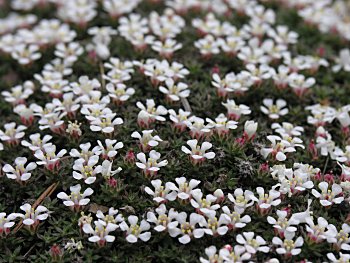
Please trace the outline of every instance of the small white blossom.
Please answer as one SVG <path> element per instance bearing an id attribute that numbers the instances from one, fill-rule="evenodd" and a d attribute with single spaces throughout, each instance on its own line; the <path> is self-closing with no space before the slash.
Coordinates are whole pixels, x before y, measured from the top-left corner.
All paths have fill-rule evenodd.
<path id="1" fill-rule="evenodd" d="M 288 108 L 285 108 L 287 104 L 285 100 L 281 99 L 277 99 L 276 102 L 276 104 L 274 104 L 273 99 L 264 99 L 263 102 L 264 106 L 261 106 L 260 109 L 263 113 L 269 116 L 269 118 L 273 119 L 277 119 L 281 116 L 287 115 L 289 111 Z"/>
<path id="2" fill-rule="evenodd" d="M 138 217 L 133 215 L 132 215 L 128 217 L 129 226 L 124 220 L 120 225 L 119 224 L 121 230 L 126 232 L 126 240 L 130 243 L 135 243 L 140 239 L 145 242 L 149 240 L 151 236 L 151 232 L 147 231 L 150 230 L 150 225 L 147 221 L 143 220 L 138 225 Z"/>
<path id="3" fill-rule="evenodd" d="M 57 194 L 58 198 L 63 200 L 64 205 L 69 207 L 74 211 L 78 211 L 83 207 L 87 205 L 90 201 L 90 199 L 85 197 L 92 195 L 94 191 L 90 188 L 87 188 L 82 194 L 81 191 L 81 185 L 79 184 L 70 187 L 71 192 L 68 196 L 65 192 L 61 192 Z"/>
<path id="4" fill-rule="evenodd" d="M 343 202 L 344 198 L 345 197 L 341 196 L 342 190 L 341 186 L 335 183 L 331 185 L 331 189 L 329 189 L 329 184 L 326 182 L 322 182 L 318 184 L 318 188 L 321 190 L 321 193 L 314 189 L 312 189 L 312 193 L 316 198 L 320 199 L 320 202 L 322 206 L 326 206 L 327 207 L 332 205 L 333 204 L 339 204 Z"/>
<path id="5" fill-rule="evenodd" d="M 186 145 L 190 146 L 190 149 L 184 146 L 182 146 L 181 150 L 185 153 L 190 155 L 190 157 L 194 164 L 201 163 L 205 161 L 205 159 L 212 159 L 216 156 L 214 152 L 205 152 L 211 148 L 212 148 L 212 144 L 208 142 L 203 142 L 201 146 L 198 145 L 198 141 L 195 139 L 193 140 L 188 140 Z"/>
<path id="6" fill-rule="evenodd" d="M 27 158 L 25 157 L 17 157 L 15 160 L 15 165 L 14 167 L 6 163 L 2 169 L 6 174 L 7 177 L 11 179 L 17 180 L 17 182 L 22 183 L 23 183 L 30 179 L 31 175 L 31 171 L 35 169 L 38 166 L 33 162 L 28 163 L 26 167 L 24 166 L 27 162 Z"/>
<path id="7" fill-rule="evenodd" d="M 147 159 L 145 154 L 143 153 L 138 153 L 137 155 L 137 159 L 141 162 L 136 162 L 137 167 L 138 167 L 143 170 L 144 174 L 147 176 L 152 176 L 156 175 L 160 168 L 167 165 L 169 161 L 165 160 L 158 162 L 160 158 L 160 153 L 155 151 L 156 150 L 151 150 L 149 154 L 149 158 Z"/>
<path id="8" fill-rule="evenodd" d="M 151 183 L 154 188 L 154 190 L 147 186 L 145 188 L 145 192 L 153 197 L 153 200 L 158 203 L 161 203 L 169 201 L 174 201 L 177 197 L 178 193 L 170 188 L 169 185 L 169 183 L 166 183 L 164 187 L 162 184 L 162 181 L 158 179 L 154 180 L 152 180 Z"/>
<path id="9" fill-rule="evenodd" d="M 106 242 L 113 242 L 116 238 L 109 233 L 114 231 L 119 227 L 115 224 L 111 223 L 107 223 L 101 220 L 99 220 L 94 222 L 95 228 L 94 230 L 91 224 L 85 224 L 83 225 L 83 229 L 84 233 L 92 235 L 88 240 L 91 242 L 96 243 L 100 246 L 104 246 Z"/>

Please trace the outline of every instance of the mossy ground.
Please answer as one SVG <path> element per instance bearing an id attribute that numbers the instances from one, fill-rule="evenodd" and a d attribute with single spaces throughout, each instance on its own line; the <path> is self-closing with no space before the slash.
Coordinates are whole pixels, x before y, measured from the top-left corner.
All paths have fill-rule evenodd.
<path id="1" fill-rule="evenodd" d="M 333 74 L 329 68 L 321 68 L 315 76 L 317 83 L 309 94 L 301 100 L 288 90 L 277 90 L 271 81 L 265 81 L 260 87 L 251 89 L 246 95 L 233 98 L 239 103 L 250 105 L 253 114 L 240 120 L 241 125 L 225 139 L 215 137 L 211 139 L 217 157 L 201 166 L 193 166 L 180 148 L 190 137 L 188 133 L 175 133 L 172 129 L 169 120 L 166 124 L 158 123 L 153 127 L 164 141 L 157 149 L 170 163 L 160 171 L 159 178 L 163 181 L 173 181 L 177 177 L 183 176 L 203 181 L 200 186 L 206 194 L 220 187 L 225 193 L 232 192 L 237 187 L 254 190 L 258 185 L 268 189 L 275 183 L 269 176 L 258 171 L 260 164 L 265 162 L 259 153 L 260 148 L 266 143 L 266 135 L 271 134 L 271 122 L 261 113 L 259 108 L 266 97 L 286 99 L 291 113 L 280 119 L 306 127 L 306 131 L 303 139 L 306 146 L 315 129 L 307 124 L 306 119 L 308 112 L 304 110 L 305 106 L 327 101 L 335 108 L 350 103 L 350 75 L 343 73 Z M 53 244 L 63 245 L 71 238 L 83 241 L 84 249 L 80 252 L 64 254 L 62 262 L 197 262 L 206 247 L 214 244 L 219 247 L 225 244 L 235 244 L 235 237 L 238 232 L 231 232 L 223 237 L 207 237 L 193 240 L 186 247 L 166 234 L 152 233 L 152 238 L 147 243 L 139 242 L 135 245 L 127 243 L 122 233 L 118 232 L 115 242 L 101 249 L 87 241 L 87 237 L 80 234 L 78 224 L 79 214 L 74 214 L 56 198 L 57 193 L 76 183 L 72 176 L 72 159 L 65 159 L 58 174 L 53 174 L 39 166 L 35 171 L 28 185 L 22 187 L 5 177 L 0 177 L 0 211 L 19 212 L 19 206 L 26 202 L 33 203 L 51 183 L 59 182 L 59 186 L 51 196 L 45 199 L 43 203 L 52 213 L 48 220 L 41 224 L 36 234 L 31 234 L 23 228 L 17 233 L 0 240 L 0 262 L 51 262 L 49 250 Z M 155 205 L 143 189 L 150 185 L 150 181 L 142 175 L 136 166 L 125 163 L 123 158 L 128 150 L 139 151 L 136 141 L 130 136 L 133 131 L 140 130 L 136 123 L 138 110 L 135 104 L 148 98 L 154 98 L 158 104 L 171 108 L 178 109 L 182 104 L 168 104 L 160 92 L 155 89 L 148 80 L 137 72 L 128 84 L 136 89 L 136 93 L 124 106 L 118 107 L 110 104 L 111 109 L 124 119 L 125 124 L 118 128 L 113 138 L 123 142 L 125 146 L 119 152 L 114 166 L 124 168 L 118 176 L 119 192 L 111 191 L 100 177 L 92 187 L 95 192 L 91 198 L 91 203 L 106 207 L 125 208 L 122 213 L 126 216 L 132 213 L 142 216 Z M 184 64 L 190 70 L 190 74 L 184 81 L 190 85 L 191 94 L 188 100 L 195 116 L 214 118 L 225 110 L 210 83 L 212 68 L 217 64 L 221 73 L 238 72 L 243 69 L 243 63 L 236 58 L 230 58 L 222 54 L 214 56 L 211 60 L 203 60 L 193 44 L 197 38 L 195 30 L 190 25 L 193 16 L 204 16 L 204 14 L 190 13 L 185 16 L 187 26 L 177 38 L 185 46 L 175 54 L 173 60 Z M 299 34 L 299 42 L 293 49 L 293 54 L 316 55 L 317 48 L 321 47 L 325 48 L 326 58 L 330 59 L 338 54 L 339 50 L 349 44 L 334 36 L 320 33 L 314 28 L 304 24 L 295 11 L 271 5 L 276 11 L 278 24 L 284 24 Z M 40 72 L 44 64 L 54 58 L 52 48 L 48 48 L 43 58 L 29 67 L 22 67 L 9 57 L 2 54 L 0 58 L 0 91 L 5 90 L 24 81 L 33 79 L 33 74 Z M 112 56 L 130 60 L 160 57 L 149 49 L 142 53 L 135 52 L 131 45 L 119 36 L 115 36 L 111 45 Z M 78 113 L 77 120 L 83 123 L 83 135 L 78 142 L 71 141 L 68 137 L 53 136 L 53 140 L 59 149 L 63 148 L 67 149 L 78 148 L 79 143 L 91 142 L 95 146 L 97 139 L 104 140 L 104 135 L 91 132 L 83 117 Z M 348 204 L 326 209 L 322 208 L 315 200 L 313 206 L 314 216 L 323 216 L 331 223 L 339 227 L 350 210 Z M 313 161 L 306 151 L 299 151 L 287 160 L 286 164 L 289 168 L 295 162 L 309 163 L 326 171 L 340 172 L 335 162 L 326 162 L 325 156 Z M 242 124 L 249 118 L 259 122 L 258 135 L 254 142 L 244 148 L 237 147 L 233 142 L 242 132 Z M 73 74 L 68 80 L 75 81 L 80 76 L 85 75 L 101 79 L 99 63 L 92 63 L 84 54 L 75 65 Z M 272 228 L 263 217 L 251 211 L 252 223 L 245 226 L 244 231 L 254 231 L 270 242 L 274 235 Z M 306 258 L 313 262 L 319 262 L 330 249 L 329 243 L 314 244 L 304 243 L 303 251 L 296 259 Z M 29 151 L 20 146 L 11 148 L 7 146 L 0 154 L 1 163 L 12 163 L 17 156 L 26 156 L 31 162 L 36 160 Z M 310 193 L 306 190 L 303 194 L 283 201 L 281 207 L 289 205 L 293 212 L 305 210 Z M 7 122 L 15 121 L 20 124 L 20 118 L 12 112 L 12 106 L 0 98 L 0 128 Z M 109 25 L 117 27 L 118 22 L 112 20 L 100 10 L 99 15 L 89 26 L 100 25 Z M 162 12 L 164 5 L 156 6 L 143 2 L 135 11 L 145 15 L 154 10 Z M 338 123 L 328 127 L 337 144 L 344 146 L 344 141 Z M 37 92 L 28 99 L 28 104 L 35 103 L 42 105 L 51 100 L 41 92 Z M 221 17 L 239 27 L 247 21 L 233 13 L 230 17 Z M 51 18 L 55 16 L 51 7 L 44 10 L 34 10 L 39 18 Z M 182 211 L 193 212 L 191 205 L 184 206 L 171 201 L 168 206 Z M 76 28 L 78 35 L 77 39 L 83 43 L 87 42 L 88 37 L 84 29 Z M 26 137 L 34 132 L 49 133 L 48 129 L 40 132 L 36 124 L 26 130 Z M 10 11 L 6 8 L 0 11 L 1 16 L 6 16 Z M 261 263 L 267 255 L 260 254 L 256 260 Z"/>

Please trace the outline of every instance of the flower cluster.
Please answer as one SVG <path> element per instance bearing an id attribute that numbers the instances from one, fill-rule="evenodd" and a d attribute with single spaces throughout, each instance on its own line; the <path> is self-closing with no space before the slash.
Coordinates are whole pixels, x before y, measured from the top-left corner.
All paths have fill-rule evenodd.
<path id="1" fill-rule="evenodd" d="M 8 246 L 32 239 L 40 250 L 53 240 L 61 244 L 49 244 L 51 248 L 43 257 L 50 256 L 52 261 L 90 261 L 96 259 L 107 260 L 89 242 L 101 248 L 117 242 L 121 250 L 140 241 L 146 252 L 158 245 L 161 252 L 139 260 L 159 262 L 175 260 L 176 255 L 167 255 L 168 251 L 191 242 L 202 246 L 199 261 L 205 263 L 262 262 L 324 262 L 348 262 L 350 257 L 350 103 L 346 100 L 349 90 L 350 50 L 344 43 L 350 40 L 349 6 L 346 1 L 278 0 L 41 0 L 13 0 L 8 3 L 0 0 L 0 8 L 6 15 L 0 19 L 0 77 L 1 85 L 0 110 L 3 117 L 0 121 L 0 175 L 1 187 L 0 238 L 9 238 Z M 193 260 L 192 243 L 189 252 L 180 261 Z M 311 44 L 307 37 L 312 32 L 320 43 Z M 19 231 L 22 226 L 31 233 L 30 237 Z M 128 257 L 126 250 L 114 258 Z M 20 247 L 8 259 L 23 251 Z M 3 250 L 7 257 L 13 247 Z"/>

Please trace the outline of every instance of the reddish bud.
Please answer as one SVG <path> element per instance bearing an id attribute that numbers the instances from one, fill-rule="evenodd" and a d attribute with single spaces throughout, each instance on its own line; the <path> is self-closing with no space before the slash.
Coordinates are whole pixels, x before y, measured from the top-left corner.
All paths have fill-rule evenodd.
<path id="1" fill-rule="evenodd" d="M 135 155 L 133 151 L 134 150 L 129 150 L 124 158 L 124 161 L 131 164 L 135 163 Z"/>

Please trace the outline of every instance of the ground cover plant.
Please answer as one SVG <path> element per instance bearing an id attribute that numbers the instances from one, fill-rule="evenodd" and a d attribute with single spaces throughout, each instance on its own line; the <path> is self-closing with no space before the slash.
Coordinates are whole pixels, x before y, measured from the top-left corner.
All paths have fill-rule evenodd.
<path id="1" fill-rule="evenodd" d="M 350 98 L 350 6 L 348 1 L 311 0 L 46 0 L 0 0 L 0 248 L 0 262 L 342 262 L 350 262 Z"/>

